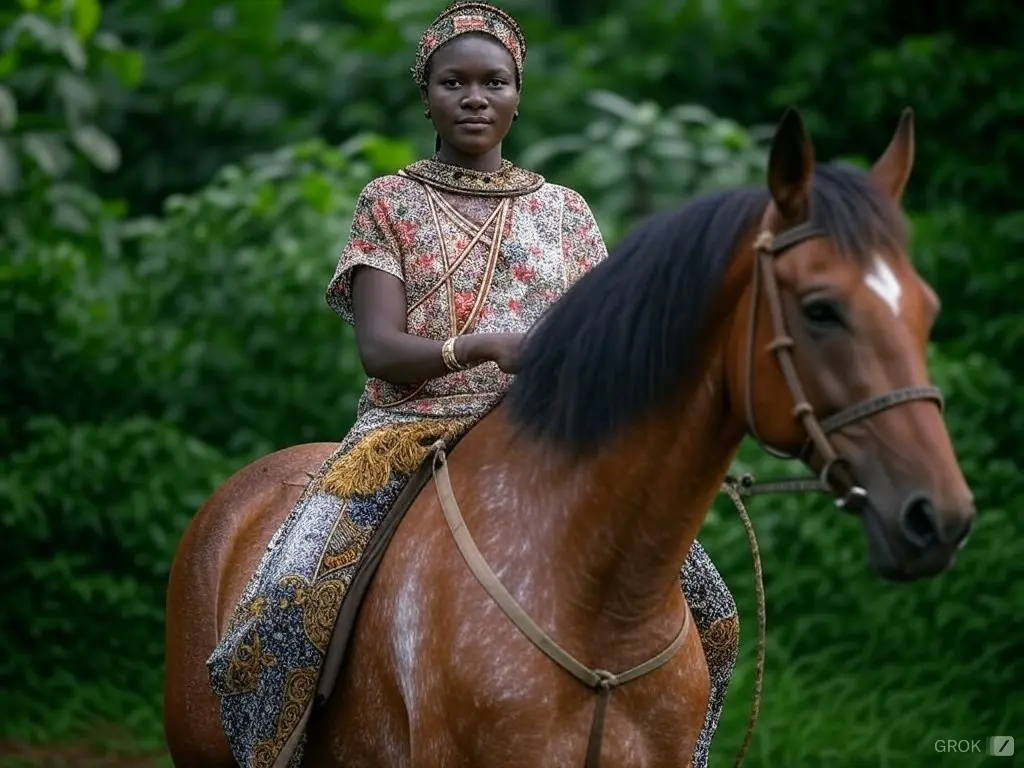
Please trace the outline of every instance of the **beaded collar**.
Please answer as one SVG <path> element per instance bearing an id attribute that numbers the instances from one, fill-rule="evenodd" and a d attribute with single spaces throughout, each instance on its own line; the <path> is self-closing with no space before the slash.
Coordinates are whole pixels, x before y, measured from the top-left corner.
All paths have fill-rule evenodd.
<path id="1" fill-rule="evenodd" d="M 538 174 L 515 166 L 508 160 L 502 160 L 499 170 L 488 172 L 469 169 L 444 163 L 434 157 L 415 162 L 403 169 L 399 173 L 427 184 L 440 190 L 456 194 L 487 197 L 512 197 L 524 195 L 537 191 L 544 185 L 545 179 Z"/>

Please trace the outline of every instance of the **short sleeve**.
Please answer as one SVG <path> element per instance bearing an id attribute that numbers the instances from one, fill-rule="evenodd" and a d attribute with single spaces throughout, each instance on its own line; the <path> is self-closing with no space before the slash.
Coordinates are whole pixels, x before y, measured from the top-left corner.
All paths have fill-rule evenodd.
<path id="1" fill-rule="evenodd" d="M 363 265 L 381 270 L 405 282 L 402 254 L 394 229 L 395 196 L 399 193 L 395 186 L 382 183 L 386 176 L 372 181 L 360 192 L 355 208 L 349 238 L 340 256 L 333 276 L 327 287 L 326 300 L 329 306 L 345 320 L 351 324 L 355 322 L 352 307 L 352 273 L 355 267 Z"/>
<path id="2" fill-rule="evenodd" d="M 567 278 L 567 287 L 571 287 L 583 275 L 607 257 L 607 248 L 597 222 L 588 204 L 580 194 L 573 190 L 566 188 L 562 216 L 562 248 L 565 261 Z"/>

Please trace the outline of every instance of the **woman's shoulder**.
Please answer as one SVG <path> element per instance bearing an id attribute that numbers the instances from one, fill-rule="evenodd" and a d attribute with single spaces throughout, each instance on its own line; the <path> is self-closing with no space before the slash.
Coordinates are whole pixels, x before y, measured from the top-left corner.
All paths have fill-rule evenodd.
<path id="1" fill-rule="evenodd" d="M 413 180 L 398 173 L 391 173 L 375 177 L 365 184 L 359 195 L 360 199 L 368 202 L 408 194 L 410 190 L 418 186 Z"/>
<path id="2" fill-rule="evenodd" d="M 590 214 L 590 207 L 583 195 L 574 189 L 568 186 L 546 181 L 542 187 L 533 194 L 543 196 L 547 201 L 557 203 L 572 212 Z"/>

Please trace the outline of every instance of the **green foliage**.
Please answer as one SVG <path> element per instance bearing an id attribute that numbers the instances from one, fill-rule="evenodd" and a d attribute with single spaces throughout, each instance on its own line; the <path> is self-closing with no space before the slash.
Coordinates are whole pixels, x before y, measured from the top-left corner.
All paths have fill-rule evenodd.
<path id="1" fill-rule="evenodd" d="M 772 135 L 763 128 L 749 131 L 731 120 L 717 116 L 701 105 L 680 105 L 664 111 L 655 101 L 636 104 L 615 93 L 596 90 L 586 98 L 597 114 L 578 134 L 541 138 L 523 153 L 522 161 L 525 166 L 547 168 L 594 203 L 605 238 L 613 243 L 638 219 L 670 206 L 680 199 L 722 188 L 752 183 L 764 173 L 768 150 L 764 140 Z"/>
<path id="2" fill-rule="evenodd" d="M 29 248 L 41 231 L 49 230 L 68 235 L 84 235 L 103 206 L 94 195 L 67 181 L 91 168 L 110 173 L 121 167 L 120 149 L 112 137 L 97 124 L 102 104 L 98 82 L 111 77 L 125 87 L 133 87 L 142 76 L 140 55 L 124 49 L 118 36 L 98 28 L 101 12 L 99 0 L 77 0 L 73 3 L 20 1 L 21 10 L 0 10 L 0 27 L 5 29 L 0 56 L 0 247 L 19 251 Z M 33 196 L 37 205 L 10 205 L 10 198 L 25 193 Z"/>
<path id="3" fill-rule="evenodd" d="M 232 459 L 168 424 L 141 417 L 99 424 L 65 424 L 52 417 L 36 417 L 28 426 L 24 448 L 6 456 L 0 483 L 0 506 L 5 530 L 17 532 L 0 542 L 0 585 L 5 595 L 5 633 L 0 636 L 0 711 L 6 713 L 0 727 L 3 737 L 47 737 L 73 735 L 98 712 L 118 721 L 152 727 L 159 722 L 151 709 L 162 686 L 164 584 L 178 536 L 204 496 L 234 468 Z M 48 713 L 61 713 L 49 721 Z"/>
<path id="4" fill-rule="evenodd" d="M 281 446 L 343 435 L 354 417 L 355 400 L 364 377 L 351 345 L 351 331 L 329 310 L 322 296 L 348 232 L 355 200 L 361 187 L 375 175 L 413 159 L 407 147 L 377 138 L 359 136 L 338 152 L 315 140 L 250 159 L 241 166 L 226 166 L 209 185 L 194 195 L 170 197 L 163 218 L 133 221 L 128 227 L 137 238 L 138 250 L 119 300 L 126 316 L 119 322 L 118 369 L 138 381 L 135 396 L 140 404 L 149 401 L 169 421 L 189 424 L 193 433 L 239 456 L 270 452 Z"/>
<path id="5" fill-rule="evenodd" d="M 0 640 L 0 737 L 43 741 L 79 737 L 97 720 L 116 721 L 150 745 L 159 745 L 163 598 L 171 555 L 191 514 L 230 472 L 262 453 L 303 441 L 340 439 L 351 420 L 363 376 L 349 330 L 327 308 L 322 295 L 345 239 L 356 194 L 366 181 L 430 150 L 433 139 L 408 72 L 416 37 L 438 9 L 408 0 L 134 3 L 127 0 L 19 0 L 0 9 L 0 514 L 0 575 L 6 618 Z M 1024 108 L 1019 11 L 983 0 L 938 9 L 914 0 L 896 6 L 872 0 L 858 5 L 632 0 L 616 4 L 517 0 L 506 5 L 523 21 L 530 43 L 521 114 L 506 147 L 508 155 L 587 196 L 611 245 L 642 216 L 703 190 L 763 180 L 766 129 L 789 103 L 799 103 L 822 160 L 841 153 L 862 165 L 878 157 L 907 103 L 917 114 L 917 161 L 906 202 L 912 218 L 914 259 L 945 305 L 934 332 L 933 373 L 948 395 L 947 421 L 982 516 L 954 571 L 933 582 L 905 585 L 881 583 L 867 571 L 864 534 L 822 498 L 758 497 L 751 506 L 766 570 L 769 650 L 764 699 L 748 765 L 927 765 L 937 738 L 982 739 L 1024 721 L 1016 691 L 1024 682 L 1019 646 L 1021 524 L 1013 506 L 1024 490 L 1019 471 L 1024 399 L 1015 383 L 1024 372 L 1024 324 L 1015 312 L 1024 277 L 1015 257 L 1024 242 L 1024 218 L 1015 173 L 1024 163 L 1024 137 L 1011 126 Z M 742 529 L 724 498 L 712 511 L 701 537 L 737 594 L 744 623 L 742 656 L 716 743 L 714 765 L 726 765 L 743 737 L 753 679 L 755 615 L 748 549 Z M 792 471 L 745 445 L 739 463 L 761 479 Z"/>

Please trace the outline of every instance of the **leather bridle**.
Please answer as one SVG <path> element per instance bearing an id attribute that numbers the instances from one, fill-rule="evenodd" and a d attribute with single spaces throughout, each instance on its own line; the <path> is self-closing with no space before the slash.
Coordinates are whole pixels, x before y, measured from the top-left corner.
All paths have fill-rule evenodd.
<path id="1" fill-rule="evenodd" d="M 752 299 L 749 320 L 745 406 L 748 430 L 764 451 L 778 458 L 807 460 L 814 449 L 824 461 L 817 478 L 795 478 L 757 483 L 749 476 L 742 477 L 737 488 L 744 495 L 812 490 L 833 493 L 839 508 L 853 512 L 860 511 L 867 498 L 867 491 L 856 481 L 850 462 L 836 451 L 828 436 L 848 426 L 888 409 L 914 401 L 933 401 L 942 411 L 944 402 L 941 390 L 933 386 L 903 387 L 859 402 L 823 419 L 819 419 L 807 398 L 797 372 L 793 355 L 794 341 L 787 331 L 779 287 L 774 268 L 774 259 L 791 248 L 811 239 L 828 236 L 825 231 L 808 222 L 776 234 L 763 230 L 754 242 L 755 257 Z M 792 415 L 802 423 L 808 438 L 799 454 L 792 456 L 768 446 L 758 433 L 753 407 L 754 377 L 757 321 L 762 282 L 772 325 L 773 337 L 766 347 L 776 358 L 794 403 Z"/>

